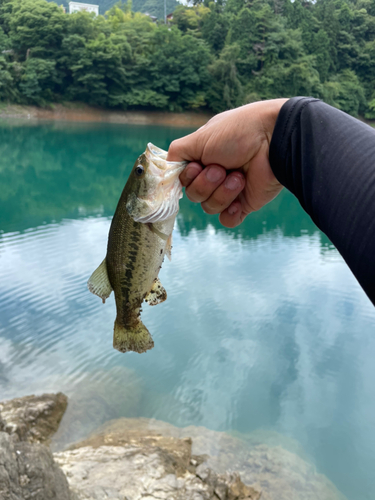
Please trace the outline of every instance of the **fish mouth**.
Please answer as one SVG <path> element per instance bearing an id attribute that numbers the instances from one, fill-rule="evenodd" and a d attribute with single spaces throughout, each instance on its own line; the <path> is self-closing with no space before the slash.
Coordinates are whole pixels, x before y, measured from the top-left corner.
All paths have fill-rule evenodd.
<path id="1" fill-rule="evenodd" d="M 135 221 L 143 223 L 151 223 L 163 221 L 172 216 L 177 214 L 179 207 L 179 201 L 182 197 L 182 185 L 178 177 L 188 163 L 186 162 L 171 162 L 166 160 L 168 152 L 150 143 L 148 143 L 145 153 L 145 157 L 148 165 L 147 174 L 154 178 L 153 189 L 148 194 L 147 199 L 142 198 L 148 208 L 145 213 L 134 218 Z"/>
<path id="2" fill-rule="evenodd" d="M 168 152 L 150 143 L 148 143 L 146 148 L 145 155 L 148 165 L 151 174 L 156 176 L 161 177 L 167 181 L 170 177 L 174 180 L 177 175 L 178 177 L 188 163 L 186 162 L 174 162 L 166 160 Z"/>
<path id="3" fill-rule="evenodd" d="M 161 149 L 151 143 L 148 143 L 147 145 L 145 154 L 148 159 L 160 158 L 162 160 L 166 160 L 167 156 L 167 151 Z"/>

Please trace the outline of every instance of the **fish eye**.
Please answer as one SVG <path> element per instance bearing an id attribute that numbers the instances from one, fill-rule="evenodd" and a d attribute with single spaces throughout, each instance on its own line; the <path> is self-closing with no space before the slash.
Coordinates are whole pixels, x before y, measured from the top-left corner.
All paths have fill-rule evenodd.
<path id="1" fill-rule="evenodd" d="M 144 169 L 142 165 L 138 165 L 135 169 L 135 174 L 138 176 L 140 176 L 144 173 Z"/>

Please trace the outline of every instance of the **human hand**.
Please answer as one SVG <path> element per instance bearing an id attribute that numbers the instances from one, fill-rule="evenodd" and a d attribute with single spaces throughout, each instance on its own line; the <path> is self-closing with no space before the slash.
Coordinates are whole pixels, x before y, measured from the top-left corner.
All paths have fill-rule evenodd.
<path id="1" fill-rule="evenodd" d="M 253 103 L 216 115 L 197 131 L 187 136 L 172 142 L 169 148 L 167 161 L 181 161 L 185 160 L 190 162 L 179 177 L 186 190 L 186 195 L 191 201 L 200 203 L 205 212 L 211 214 L 220 213 L 220 222 L 227 227 L 234 227 L 241 223 L 248 214 L 259 209 L 276 197 L 283 187 L 277 180 L 272 171 L 269 162 L 269 147 L 277 116 L 287 98 Z"/>

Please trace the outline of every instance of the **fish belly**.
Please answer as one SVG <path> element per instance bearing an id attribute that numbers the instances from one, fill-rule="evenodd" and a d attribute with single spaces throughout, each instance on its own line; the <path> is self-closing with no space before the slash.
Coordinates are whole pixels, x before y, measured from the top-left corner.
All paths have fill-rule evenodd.
<path id="1" fill-rule="evenodd" d="M 153 304 L 161 302 L 166 299 L 166 293 L 159 280 L 158 276 L 168 244 L 168 238 L 172 232 L 174 220 L 152 225 L 135 222 L 132 218 L 127 215 L 117 220 L 113 220 L 110 232 L 107 256 L 107 269 L 110 282 L 114 291 L 117 313 L 114 330 L 114 347 L 122 352 L 130 351 L 143 352 L 153 347 L 154 343 L 150 334 L 140 319 L 141 308 L 143 300 L 152 297 L 149 303 Z"/>

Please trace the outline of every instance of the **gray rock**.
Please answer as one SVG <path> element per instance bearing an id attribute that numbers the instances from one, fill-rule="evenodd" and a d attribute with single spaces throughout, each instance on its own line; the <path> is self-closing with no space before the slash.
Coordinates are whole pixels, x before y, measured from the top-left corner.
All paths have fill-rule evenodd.
<path id="1" fill-rule="evenodd" d="M 67 406 L 67 397 L 61 393 L 55 394 L 45 394 L 38 396 L 33 395 L 2 402 L 0 404 L 0 430 L 12 435 L 15 440 L 24 441 L 31 443 L 43 443 L 48 444 L 52 436 L 57 430 L 60 422 Z"/>
<path id="2" fill-rule="evenodd" d="M 218 475 L 210 471 L 197 475 L 195 469 L 187 462 L 186 449 L 187 441 L 171 438 L 168 443 L 168 449 L 158 446 L 135 443 L 122 446 L 102 445 L 95 447 L 91 446 L 77 447 L 75 449 L 54 454 L 55 459 L 64 471 L 68 479 L 70 486 L 80 500 L 101 500 L 105 498 L 113 500 L 219 500 L 259 500 L 260 492 L 245 486 L 237 475 Z M 161 440 L 158 444 L 163 446 L 165 442 Z M 182 447 L 184 452 L 180 454 Z M 183 464 L 187 465 L 184 469 Z"/>
<path id="3" fill-rule="evenodd" d="M 181 429 L 167 423 L 144 418 L 136 419 L 128 419 L 122 418 L 108 423 L 100 428 L 83 442 L 77 444 L 64 454 L 57 455 L 56 460 L 67 474 L 71 486 L 79 492 L 80 498 L 94 499 L 93 493 L 89 496 L 84 497 L 84 487 L 80 488 L 80 482 L 84 476 L 90 485 L 90 492 L 98 492 L 97 488 L 115 488 L 116 494 L 131 500 L 138 500 L 136 489 L 126 489 L 135 480 L 143 495 L 142 499 L 165 498 L 169 500 L 180 499 L 177 484 L 182 490 L 181 498 L 199 500 L 210 498 L 221 499 L 238 498 L 256 498 L 261 491 L 261 500 L 346 500 L 327 477 L 317 472 L 313 464 L 279 445 L 273 446 L 260 443 L 256 438 L 252 444 L 223 432 L 212 431 L 205 428 L 192 426 Z M 239 483 L 230 490 L 228 484 L 228 474 L 240 474 L 243 483 Z M 123 464 L 122 477 L 119 470 L 112 476 L 112 466 L 117 461 L 115 453 L 120 453 L 119 463 Z M 86 476 L 80 471 L 86 455 L 87 459 Z M 132 454 L 139 467 L 135 469 L 129 458 Z M 153 465 L 158 465 L 159 476 L 154 476 Z M 253 489 L 249 493 L 245 490 L 241 491 L 241 484 Z M 225 474 L 224 486 L 217 478 Z M 162 493 L 158 493 L 158 478 L 159 477 Z M 192 449 L 187 441 L 186 436 L 192 439 Z M 96 453 L 100 464 L 98 468 L 95 459 Z M 148 462 L 151 453 L 155 462 Z M 216 496 L 210 497 L 213 491 Z M 167 491 L 167 483 L 171 489 Z M 145 479 L 150 477 L 150 483 Z M 181 477 L 187 480 L 181 482 Z"/>
<path id="4" fill-rule="evenodd" d="M 63 469 L 68 479 L 70 486 L 80 500 L 100 500 L 105 498 L 127 500 L 246 500 L 259 500 L 261 493 L 258 489 L 244 485 L 237 474 L 217 474 L 204 465 L 205 456 L 192 456 L 192 441 L 189 437 L 179 438 L 162 434 L 159 429 L 149 429 L 149 419 L 120 419 L 112 422 L 111 426 L 104 426 L 85 440 L 71 446 L 69 450 L 54 454 L 55 460 Z"/>
<path id="5" fill-rule="evenodd" d="M 50 451 L 45 445 L 14 441 L 13 437 L 4 432 L 0 432 L 0 500 L 72 500 L 76 497 L 71 496 L 68 483 L 65 476 L 60 468 L 56 464 Z"/>
<path id="6" fill-rule="evenodd" d="M 9 435 L 4 432 L 0 432 L 0 500 L 17 500 L 22 498 L 22 491 L 19 482 L 19 476 L 16 452 L 13 442 Z"/>

